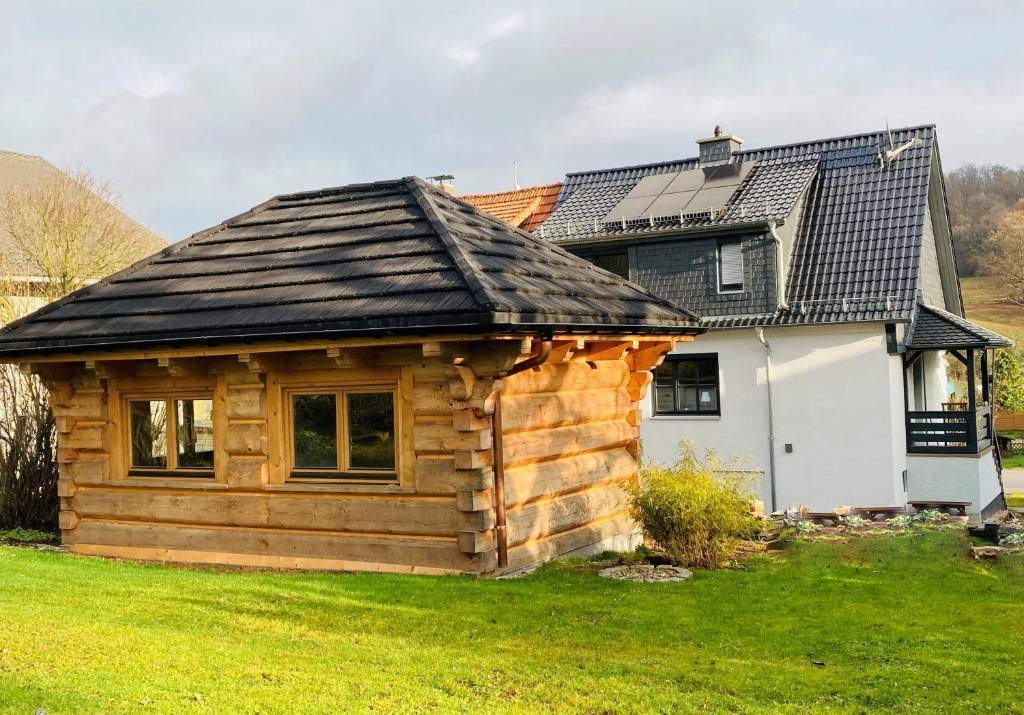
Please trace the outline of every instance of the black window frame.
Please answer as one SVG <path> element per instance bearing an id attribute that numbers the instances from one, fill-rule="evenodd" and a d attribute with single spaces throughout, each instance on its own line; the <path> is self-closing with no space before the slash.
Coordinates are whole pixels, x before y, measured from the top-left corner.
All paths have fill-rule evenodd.
<path id="1" fill-rule="evenodd" d="M 667 356 L 662 365 L 656 368 L 651 393 L 653 416 L 721 416 L 721 371 L 718 353 L 693 353 L 695 354 L 671 355 Z M 696 370 L 697 379 L 695 383 L 687 383 L 685 387 L 696 387 L 699 392 L 702 387 L 714 387 L 716 396 L 715 409 L 679 410 L 679 389 L 682 385 L 679 380 L 679 365 L 688 362 L 694 363 L 714 361 L 714 382 L 705 384 L 700 379 L 700 369 Z M 673 410 L 669 411 L 659 409 L 657 395 L 658 390 L 657 377 L 657 371 L 669 365 L 672 365 Z"/>
<path id="2" fill-rule="evenodd" d="M 743 239 L 737 238 L 735 239 L 722 239 L 716 242 L 716 280 L 718 292 L 723 294 L 742 293 L 745 291 L 746 278 L 746 262 L 743 253 L 744 244 Z M 725 284 L 723 278 L 723 258 L 722 251 L 724 246 L 737 246 L 740 252 L 740 262 L 741 282 L 737 284 L 735 283 Z"/>

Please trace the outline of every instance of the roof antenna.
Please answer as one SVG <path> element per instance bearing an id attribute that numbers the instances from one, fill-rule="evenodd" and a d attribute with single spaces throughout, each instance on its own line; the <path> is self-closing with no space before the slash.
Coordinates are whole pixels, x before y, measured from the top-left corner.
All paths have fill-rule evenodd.
<path id="1" fill-rule="evenodd" d="M 513 178 L 514 188 L 517 190 L 521 189 L 518 181 L 517 168 L 517 161 L 513 159 Z"/>
<path id="2" fill-rule="evenodd" d="M 916 135 L 911 139 L 897 147 L 895 144 L 888 120 L 886 120 L 886 132 L 888 140 L 889 148 L 884 154 L 884 165 L 889 166 L 904 152 L 908 149 L 923 145 L 923 141 Z M 880 153 L 880 163 L 883 163 L 883 158 Z"/>

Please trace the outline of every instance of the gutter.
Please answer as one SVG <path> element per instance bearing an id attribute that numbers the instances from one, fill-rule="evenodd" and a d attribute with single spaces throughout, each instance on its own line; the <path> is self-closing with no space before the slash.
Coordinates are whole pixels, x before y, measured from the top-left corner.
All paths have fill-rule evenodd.
<path id="1" fill-rule="evenodd" d="M 773 410 L 771 371 L 771 346 L 765 337 L 763 328 L 757 327 L 755 332 L 765 351 L 766 384 L 767 388 L 768 410 L 769 442 L 769 477 L 771 505 L 769 514 L 777 511 L 776 475 L 775 452 L 775 436 Z"/>
<path id="2" fill-rule="evenodd" d="M 501 411 L 501 390 L 496 393 L 491 422 L 492 434 L 492 467 L 494 475 L 495 533 L 498 562 L 498 568 L 506 568 L 508 564 L 508 548 L 503 441 L 503 427 Z M 552 342 L 549 337 L 542 340 L 541 350 L 539 354 L 514 365 L 507 373 L 506 377 L 543 365 L 548 359 L 552 350 Z"/>
<path id="3" fill-rule="evenodd" d="M 670 227 L 658 230 L 647 230 L 640 232 L 628 234 L 615 234 L 608 236 L 591 236 L 574 240 L 549 240 L 553 244 L 560 247 L 571 246 L 603 245 L 609 243 L 619 243 L 640 242 L 653 238 L 713 236 L 720 234 L 732 234 L 738 231 L 753 232 L 769 229 L 772 224 L 782 225 L 786 222 L 782 219 L 772 219 L 768 220 L 741 222 L 708 226 L 686 227 Z"/>

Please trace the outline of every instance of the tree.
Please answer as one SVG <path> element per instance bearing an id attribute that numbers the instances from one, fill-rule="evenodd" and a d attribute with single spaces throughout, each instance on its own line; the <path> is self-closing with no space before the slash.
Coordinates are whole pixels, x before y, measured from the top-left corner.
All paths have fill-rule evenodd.
<path id="1" fill-rule="evenodd" d="M 972 276 L 987 272 L 987 238 L 1003 216 L 1019 200 L 1024 197 L 1024 169 L 1014 169 L 997 165 L 967 165 L 957 169 L 946 176 L 947 195 L 958 268 L 962 276 Z"/>
<path id="2" fill-rule="evenodd" d="M 1004 280 L 1009 297 L 1017 301 L 1024 301 L 1024 200 L 1022 200 L 1008 213 L 1004 216 L 990 236 L 988 242 L 992 252 L 995 272 Z"/>
<path id="3" fill-rule="evenodd" d="M 1010 350 L 1001 349 L 996 351 L 994 364 L 995 372 L 994 398 L 996 407 L 1001 410 L 1017 412 L 1024 411 L 1024 367 L 1021 362 L 1021 357 Z"/>
<path id="4" fill-rule="evenodd" d="M 47 179 L 13 191 L 0 198 L 0 274 L 0 323 L 10 322 L 46 302 L 56 300 L 94 280 L 125 267 L 164 245 L 161 239 L 120 212 L 118 197 L 105 185 L 82 173 L 71 176 L 55 171 Z M 15 365 L 0 365 L 0 529 L 15 528 L 55 530 L 59 503 L 57 494 L 56 429 L 45 390 L 37 378 L 23 374 Z"/>
<path id="5" fill-rule="evenodd" d="M 121 269 L 162 247 L 165 243 L 149 230 L 125 216 L 120 209 L 120 198 L 108 185 L 83 172 L 70 175 L 55 170 L 47 180 L 14 190 L 0 198 L 0 234 L 6 234 L 7 241 L 0 254 L 0 268 L 3 278 L 0 319 L 7 321 L 26 311 L 24 301 L 12 301 L 12 296 L 23 297 L 30 294 L 47 302 L 60 298 L 92 281 Z"/>

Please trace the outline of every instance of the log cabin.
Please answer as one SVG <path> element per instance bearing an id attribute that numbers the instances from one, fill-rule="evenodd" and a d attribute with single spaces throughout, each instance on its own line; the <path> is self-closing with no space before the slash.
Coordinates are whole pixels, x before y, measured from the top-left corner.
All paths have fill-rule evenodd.
<path id="1" fill-rule="evenodd" d="M 636 478 L 640 401 L 665 353 L 702 331 L 695 315 L 559 248 L 503 223 L 414 177 L 278 196 L 38 311 L 0 331 L 0 360 L 20 364 L 48 387 L 57 424 L 61 537 L 71 552 L 124 558 L 267 567 L 495 575 L 522 570 L 556 555 L 634 546 L 637 528 L 627 517 L 622 483 Z"/>

